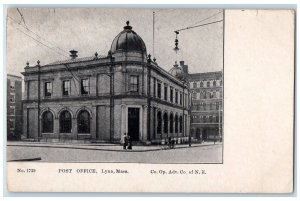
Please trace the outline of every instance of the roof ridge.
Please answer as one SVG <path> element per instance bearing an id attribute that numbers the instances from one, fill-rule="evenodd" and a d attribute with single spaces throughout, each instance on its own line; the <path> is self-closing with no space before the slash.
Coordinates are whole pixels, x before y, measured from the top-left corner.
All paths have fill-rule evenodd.
<path id="1" fill-rule="evenodd" d="M 46 64 L 47 65 L 56 65 L 70 63 L 74 63 L 84 61 L 94 60 L 95 58 L 95 56 L 88 56 L 86 57 L 81 57 L 73 59 L 72 58 L 64 60 L 59 60 Z M 107 57 L 107 56 L 102 55 L 98 55 L 97 58 L 99 59 Z"/>

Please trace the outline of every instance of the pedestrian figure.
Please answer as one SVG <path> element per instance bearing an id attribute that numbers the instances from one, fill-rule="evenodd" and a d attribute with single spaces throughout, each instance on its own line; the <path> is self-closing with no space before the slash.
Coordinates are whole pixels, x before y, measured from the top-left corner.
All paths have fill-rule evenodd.
<path id="1" fill-rule="evenodd" d="M 172 148 L 171 136 L 170 138 L 169 136 L 168 140 L 168 144 L 170 149 Z"/>
<path id="2" fill-rule="evenodd" d="M 171 143 L 172 141 L 172 147 L 174 150 L 175 146 L 175 139 L 172 139 Z"/>
<path id="3" fill-rule="evenodd" d="M 128 138 L 128 145 L 127 149 L 132 150 L 132 141 L 130 136 L 126 137 Z"/>
<path id="4" fill-rule="evenodd" d="M 125 151 L 128 144 L 128 137 L 126 133 L 124 133 L 123 138 L 123 149 L 125 149 Z"/>

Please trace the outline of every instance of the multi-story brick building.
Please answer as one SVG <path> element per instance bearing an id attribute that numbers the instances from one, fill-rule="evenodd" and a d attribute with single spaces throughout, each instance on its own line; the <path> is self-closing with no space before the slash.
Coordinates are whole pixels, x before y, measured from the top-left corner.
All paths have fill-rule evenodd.
<path id="1" fill-rule="evenodd" d="M 223 81 L 222 83 L 223 78 L 222 71 L 217 72 L 197 73 L 193 74 L 189 74 L 189 81 L 192 98 L 191 117 L 191 134 L 195 139 L 204 140 L 222 139 L 223 117 Z"/>
<path id="2" fill-rule="evenodd" d="M 7 74 L 7 139 L 10 140 L 16 140 L 21 138 L 22 130 L 22 78 L 18 76 Z"/>
<path id="3" fill-rule="evenodd" d="M 190 118 L 188 110 L 190 102 L 188 85 L 184 80 L 169 73 L 159 66 L 147 53 L 145 44 L 141 37 L 133 31 L 128 22 L 123 31 L 116 36 L 112 43 L 111 48 L 107 56 L 100 56 L 96 53 L 93 57 L 77 58 L 77 51 L 71 51 L 71 60 L 59 61 L 44 65 L 26 66 L 23 73 L 25 83 L 24 110 L 24 133 L 28 138 L 51 139 L 90 139 L 96 141 L 102 141 L 119 142 L 124 133 L 128 133 L 132 140 L 147 143 L 157 143 L 169 137 L 178 138 L 178 141 L 187 140 L 189 134 Z"/>

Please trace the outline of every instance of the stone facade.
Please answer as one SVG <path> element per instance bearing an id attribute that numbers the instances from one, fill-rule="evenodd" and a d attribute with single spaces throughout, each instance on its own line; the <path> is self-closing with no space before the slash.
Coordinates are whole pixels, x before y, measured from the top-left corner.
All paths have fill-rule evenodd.
<path id="1" fill-rule="evenodd" d="M 189 88 L 186 83 L 170 74 L 162 68 L 146 54 L 144 43 L 128 24 L 121 33 L 114 39 L 111 50 L 107 56 L 100 56 L 96 53 L 94 57 L 78 58 L 72 51 L 70 60 L 56 62 L 45 65 L 26 66 L 24 71 L 25 90 L 23 115 L 24 113 L 24 134 L 29 138 L 52 140 L 88 140 L 98 142 L 119 142 L 125 132 L 135 141 L 146 143 L 159 143 L 170 137 L 177 138 L 178 142 L 187 140 L 189 134 L 190 116 L 189 112 L 190 102 Z M 162 129 L 165 124 L 169 125 L 167 130 Z M 120 49 L 125 47 L 133 47 L 126 49 Z M 127 34 L 126 38 L 121 34 Z M 163 90 L 167 88 L 167 94 Z M 127 44 L 122 46 L 122 42 Z"/>
<path id="2" fill-rule="evenodd" d="M 208 140 L 221 139 L 223 131 L 223 95 L 223 75 L 221 71 L 216 72 L 212 72 L 191 74 L 188 76 L 192 98 L 191 119 L 191 134 L 195 139 L 202 140 Z"/>
<path id="3" fill-rule="evenodd" d="M 8 140 L 16 140 L 21 138 L 22 130 L 22 78 L 18 76 L 8 74 L 7 77 L 7 136 Z"/>

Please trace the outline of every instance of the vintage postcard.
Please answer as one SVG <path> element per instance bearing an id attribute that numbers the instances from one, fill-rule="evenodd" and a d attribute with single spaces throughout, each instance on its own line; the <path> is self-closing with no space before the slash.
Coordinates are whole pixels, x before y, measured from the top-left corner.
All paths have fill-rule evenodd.
<path id="1" fill-rule="evenodd" d="M 6 15 L 7 123 L 6 162 L 7 192 L 187 192 L 210 193 L 218 192 L 255 193 L 293 193 L 293 163 L 294 61 L 294 48 L 295 14 L 293 10 L 238 10 L 187 8 L 152 9 L 148 8 L 62 8 L 8 7 Z"/>

